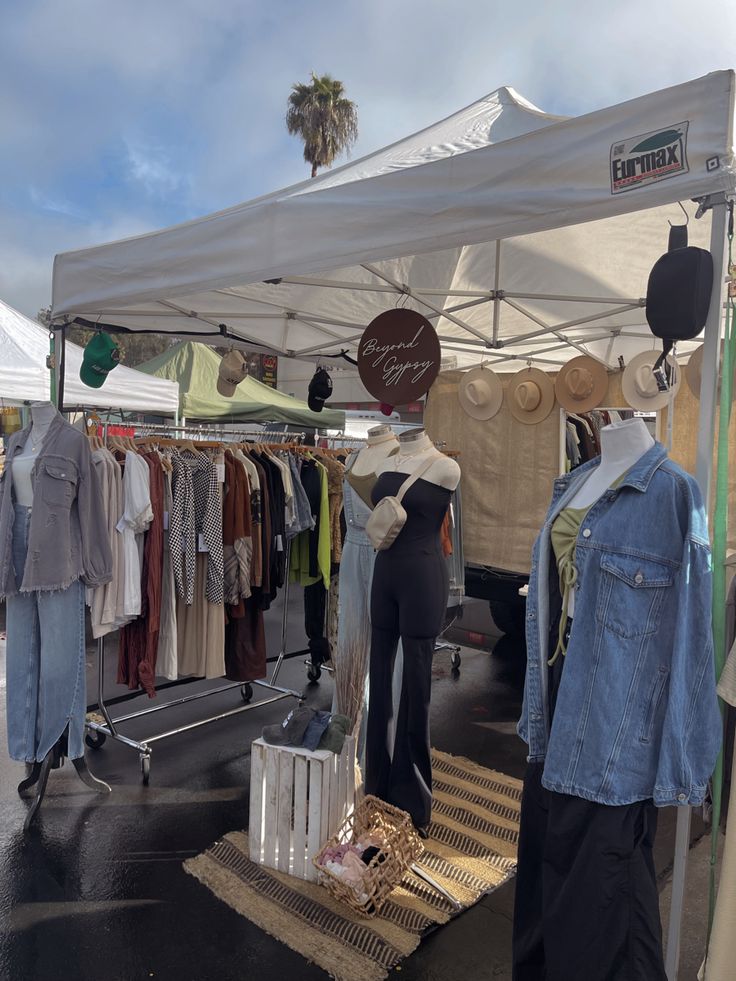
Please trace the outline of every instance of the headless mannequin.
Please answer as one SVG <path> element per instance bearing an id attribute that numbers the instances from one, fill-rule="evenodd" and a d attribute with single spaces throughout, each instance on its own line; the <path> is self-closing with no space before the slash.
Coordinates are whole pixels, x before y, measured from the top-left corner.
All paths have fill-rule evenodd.
<path id="1" fill-rule="evenodd" d="M 380 425 L 369 430 L 366 445 L 360 450 L 351 470 L 355 475 L 360 477 L 376 474 L 388 455 L 394 452 L 399 444 L 397 437 L 388 425 Z"/>
<path id="2" fill-rule="evenodd" d="M 654 446 L 654 441 L 642 419 L 635 418 L 610 424 L 601 429 L 601 460 L 568 506 L 574 508 L 590 507 L 611 485 L 617 479 L 625 473 L 647 452 Z"/>
<path id="3" fill-rule="evenodd" d="M 430 456 L 435 460 L 423 474 L 421 478 L 453 492 L 460 482 L 461 474 L 460 467 L 455 461 L 441 453 L 433 444 L 424 429 L 414 429 L 402 434 L 399 440 L 400 448 L 398 453 L 385 460 L 378 473 L 393 471 L 409 475 L 426 462 Z"/>
<path id="4" fill-rule="evenodd" d="M 403 503 L 407 512 L 406 525 L 390 548 L 377 553 L 372 589 L 371 604 L 372 631 L 370 673 L 371 688 L 368 719 L 365 790 L 409 812 L 420 835 L 427 838 L 432 802 L 432 781 L 429 732 L 429 713 L 433 651 L 445 613 L 449 588 L 445 561 L 440 546 L 439 531 L 451 497 L 460 480 L 460 466 L 437 450 L 424 430 L 413 430 L 400 437 L 400 453 L 384 460 L 374 492 L 374 501 L 398 492 L 406 477 L 432 462 L 408 491 Z M 392 678 L 395 682 L 396 649 L 400 639 L 403 650 L 402 680 L 399 703 L 390 710 L 388 693 Z"/>
<path id="5" fill-rule="evenodd" d="M 610 424 L 601 429 L 601 461 L 584 483 L 569 505 L 573 509 L 590 507 L 654 445 L 654 441 L 642 419 L 636 418 Z M 568 618 L 574 618 L 575 608 L 575 593 L 573 589 L 569 595 Z"/>
<path id="6" fill-rule="evenodd" d="M 48 402 L 31 402 L 32 429 L 21 452 L 16 454 L 12 461 L 12 471 L 13 489 L 17 505 L 21 507 L 32 508 L 34 496 L 32 472 L 51 424 L 57 415 L 56 406 Z M 24 827 L 27 831 L 40 808 L 45 792 L 50 770 L 62 767 L 67 754 L 67 739 L 65 731 L 42 762 L 26 764 L 26 778 L 18 785 L 18 792 L 21 796 L 37 785 L 36 795 L 27 815 Z M 72 760 L 76 771 L 82 782 L 98 793 L 111 793 L 111 787 L 91 774 L 87 767 L 85 757 Z"/>
<path id="7" fill-rule="evenodd" d="M 13 462 L 13 486 L 17 503 L 23 507 L 33 507 L 33 487 L 31 477 L 31 473 L 51 423 L 56 415 L 56 409 L 51 402 L 31 402 L 32 429 L 21 453 L 17 454 Z"/>

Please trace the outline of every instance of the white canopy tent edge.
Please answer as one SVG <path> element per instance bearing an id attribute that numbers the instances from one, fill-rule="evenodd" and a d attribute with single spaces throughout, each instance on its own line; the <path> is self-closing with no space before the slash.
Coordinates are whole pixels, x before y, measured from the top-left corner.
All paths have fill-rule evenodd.
<path id="1" fill-rule="evenodd" d="M 67 341 L 64 377 L 65 409 L 89 408 L 131 411 L 177 417 L 179 402 L 179 385 L 175 382 L 153 378 L 121 364 L 111 372 L 102 387 L 98 389 L 88 387 L 80 380 L 79 373 L 83 356 L 83 349 Z M 0 300 L 0 401 L 21 404 L 29 400 L 42 401 L 51 399 L 50 371 L 46 366 L 46 359 L 49 354 L 49 331 Z"/>

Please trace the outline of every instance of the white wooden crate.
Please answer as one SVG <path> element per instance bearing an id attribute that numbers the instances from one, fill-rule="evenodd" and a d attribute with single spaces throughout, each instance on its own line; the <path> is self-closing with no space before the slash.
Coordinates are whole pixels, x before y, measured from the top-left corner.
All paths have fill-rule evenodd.
<path id="1" fill-rule="evenodd" d="M 260 738 L 254 741 L 251 748 L 250 814 L 249 825 L 250 858 L 257 863 L 289 873 L 297 877 L 315 881 L 318 874 L 311 861 L 325 841 L 332 836 L 353 809 L 355 798 L 355 738 L 349 735 L 339 756 L 329 751 L 310 751 L 300 748 L 270 745 Z"/>

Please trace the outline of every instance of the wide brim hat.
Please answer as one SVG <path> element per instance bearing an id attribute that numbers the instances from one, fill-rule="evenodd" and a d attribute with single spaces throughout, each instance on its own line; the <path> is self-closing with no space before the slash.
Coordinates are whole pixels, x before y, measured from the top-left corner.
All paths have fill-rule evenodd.
<path id="1" fill-rule="evenodd" d="M 217 385 L 217 390 L 222 397 L 232 398 L 239 384 L 244 380 L 248 373 L 247 362 L 242 352 L 234 350 L 227 353 L 222 359 L 219 366 Z"/>
<path id="2" fill-rule="evenodd" d="M 608 374 L 604 365 L 588 356 L 584 355 L 571 359 L 559 372 L 555 381 L 555 392 L 557 400 L 564 409 L 575 413 L 583 413 L 595 408 L 603 403 L 608 390 Z"/>
<path id="3" fill-rule="evenodd" d="M 648 350 L 637 355 L 627 364 L 622 377 L 622 391 L 624 399 L 631 408 L 640 411 L 656 411 L 665 407 L 668 403 L 672 394 L 677 395 L 682 379 L 682 371 L 674 357 L 670 354 L 667 361 L 675 370 L 674 382 L 670 391 L 660 392 L 652 370 L 660 355 L 657 350 Z"/>
<path id="4" fill-rule="evenodd" d="M 685 377 L 689 387 L 696 398 L 700 398 L 702 378 L 702 367 L 704 351 L 704 345 L 701 344 L 690 356 L 689 360 L 685 368 Z M 736 384 L 732 384 L 732 398 L 736 397 Z M 734 379 L 736 379 L 736 365 L 734 365 Z M 720 382 L 717 390 L 720 392 Z M 723 342 L 721 347 L 723 350 Z"/>
<path id="5" fill-rule="evenodd" d="M 551 378 L 544 372 L 536 368 L 528 367 L 516 373 L 510 380 L 506 389 L 506 400 L 508 407 L 512 414 L 518 421 L 529 425 L 539 423 L 549 416 L 555 406 L 555 390 Z"/>
<path id="6" fill-rule="evenodd" d="M 464 373 L 460 382 L 458 390 L 459 401 L 465 413 L 470 417 L 476 420 L 483 421 L 489 420 L 497 414 L 503 402 L 503 385 L 501 380 L 495 372 L 486 366 L 481 366 Z"/>

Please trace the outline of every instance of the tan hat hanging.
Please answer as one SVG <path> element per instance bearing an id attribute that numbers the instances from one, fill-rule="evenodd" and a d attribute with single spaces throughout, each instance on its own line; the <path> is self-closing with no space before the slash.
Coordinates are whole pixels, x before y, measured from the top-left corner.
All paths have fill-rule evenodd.
<path id="1" fill-rule="evenodd" d="M 628 405 L 635 410 L 651 412 L 664 408 L 668 403 L 672 394 L 670 390 L 660 392 L 653 370 L 660 353 L 652 349 L 641 353 L 632 359 L 626 366 L 622 379 L 622 394 Z M 682 372 L 676 360 L 672 355 L 668 355 L 668 361 L 674 370 L 674 381 L 672 388 L 676 396 L 681 383 Z"/>
<path id="2" fill-rule="evenodd" d="M 489 420 L 497 414 L 503 402 L 503 386 L 500 378 L 495 372 L 486 366 L 481 366 L 464 373 L 460 382 L 458 390 L 458 398 L 465 413 L 470 417 L 476 420 L 483 421 Z"/>
<path id="3" fill-rule="evenodd" d="M 590 357 L 583 355 L 573 359 L 560 370 L 555 381 L 555 393 L 558 401 L 565 409 L 576 413 L 587 412 L 602 404 L 607 394 L 608 386 L 608 375 L 604 365 Z"/>
<path id="4" fill-rule="evenodd" d="M 695 397 L 699 399 L 700 397 L 702 378 L 702 367 L 704 352 L 704 345 L 700 345 L 690 356 L 688 363 L 685 368 L 685 377 L 689 387 Z M 736 399 L 736 384 L 732 388 L 732 396 Z M 734 367 L 734 377 L 736 380 L 736 364 Z M 723 342 L 720 347 L 723 349 Z M 718 389 L 720 392 L 720 383 Z"/>
<path id="5" fill-rule="evenodd" d="M 531 425 L 541 422 L 549 416 L 555 406 L 555 391 L 551 378 L 544 372 L 534 367 L 527 367 L 518 372 L 510 379 L 506 391 L 506 400 L 509 410 L 516 419 L 524 424 Z"/>

